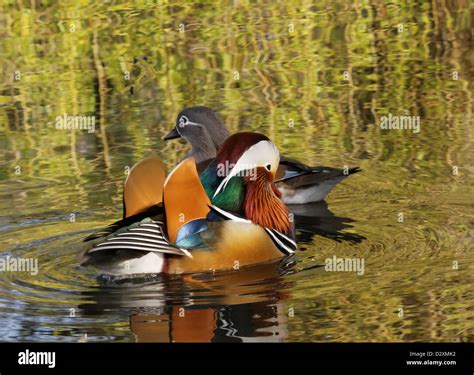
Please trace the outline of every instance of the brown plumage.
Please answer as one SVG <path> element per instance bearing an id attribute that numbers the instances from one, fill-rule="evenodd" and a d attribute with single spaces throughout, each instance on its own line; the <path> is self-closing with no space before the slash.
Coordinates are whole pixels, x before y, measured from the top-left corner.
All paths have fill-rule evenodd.
<path id="1" fill-rule="evenodd" d="M 244 206 L 245 217 L 254 223 L 263 227 L 272 228 L 285 234 L 293 231 L 293 223 L 290 219 L 290 213 L 287 207 L 279 197 L 279 193 L 273 182 L 273 177 L 271 173 L 263 168 L 257 168 L 256 178 L 252 179 L 249 175 L 244 178 L 247 191 Z"/>
<path id="2" fill-rule="evenodd" d="M 199 179 L 194 158 L 190 157 L 181 162 L 168 176 L 164 184 L 163 197 L 166 215 L 166 224 L 168 237 L 174 244 L 179 229 L 187 222 L 197 219 L 205 219 L 209 211 L 209 206 L 211 203 Z M 192 196 L 192 203 L 188 198 Z"/>
<path id="3" fill-rule="evenodd" d="M 140 161 L 133 166 L 124 184 L 123 199 L 124 204 L 123 209 L 123 218 L 130 217 L 146 210 L 153 206 L 162 202 L 163 188 L 164 182 L 166 178 L 166 167 L 159 157 L 155 156 L 151 156 Z"/>

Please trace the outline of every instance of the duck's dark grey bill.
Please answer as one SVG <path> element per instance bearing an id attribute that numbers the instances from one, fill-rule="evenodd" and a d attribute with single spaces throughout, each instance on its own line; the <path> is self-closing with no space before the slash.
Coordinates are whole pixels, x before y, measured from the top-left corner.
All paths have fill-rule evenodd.
<path id="1" fill-rule="evenodd" d="M 174 139 L 179 138 L 181 137 L 176 128 L 174 128 L 162 139 L 166 141 Z"/>

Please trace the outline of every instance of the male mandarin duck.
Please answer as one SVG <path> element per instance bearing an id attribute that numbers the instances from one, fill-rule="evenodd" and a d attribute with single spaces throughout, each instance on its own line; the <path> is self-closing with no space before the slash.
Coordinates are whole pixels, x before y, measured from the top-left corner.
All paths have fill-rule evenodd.
<path id="1" fill-rule="evenodd" d="M 132 168 L 124 186 L 124 218 L 101 231 L 86 238 L 90 245 L 80 253 L 81 263 L 86 266 L 91 265 L 108 274 L 169 273 L 174 274 L 231 269 L 280 258 L 296 250 L 294 224 L 290 213 L 274 183 L 274 179 L 279 163 L 279 152 L 275 145 L 264 135 L 248 132 L 233 134 L 225 140 L 214 158 L 199 176 L 194 156 L 188 157 L 179 164 L 166 176 L 165 166 L 158 157 L 144 159 Z"/>
<path id="2" fill-rule="evenodd" d="M 323 200 L 332 189 L 349 175 L 361 171 L 358 167 L 343 169 L 322 166 L 310 167 L 294 159 L 282 156 L 278 168 L 276 185 L 281 194 L 283 201 L 287 204 L 303 204 Z M 177 138 L 184 138 L 192 147 L 191 154 L 195 157 L 199 171 L 205 167 L 209 161 L 215 158 L 219 147 L 230 134 L 226 127 L 214 111 L 207 107 L 198 106 L 185 109 L 179 113 L 175 126 L 163 140 L 169 140 Z"/>

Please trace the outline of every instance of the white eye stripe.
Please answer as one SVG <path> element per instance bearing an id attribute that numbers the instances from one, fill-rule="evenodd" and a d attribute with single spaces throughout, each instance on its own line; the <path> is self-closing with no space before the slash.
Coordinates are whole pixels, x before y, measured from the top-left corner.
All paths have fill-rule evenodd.
<path id="1" fill-rule="evenodd" d="M 270 140 L 264 140 L 253 145 L 244 152 L 239 159 L 230 172 L 222 181 L 214 193 L 213 198 L 223 190 L 224 190 L 227 184 L 231 178 L 237 175 L 241 172 L 249 168 L 249 166 L 253 166 L 253 168 L 260 167 L 266 167 L 270 164 L 270 171 L 272 170 L 272 166 L 275 168 L 274 173 L 276 173 L 276 168 L 274 167 L 279 165 L 279 153 L 277 148 Z"/>
<path id="2" fill-rule="evenodd" d="M 183 127 L 189 125 L 202 126 L 202 124 L 190 121 L 187 116 L 182 115 L 179 119 L 178 124 L 178 126 L 182 128 Z"/>

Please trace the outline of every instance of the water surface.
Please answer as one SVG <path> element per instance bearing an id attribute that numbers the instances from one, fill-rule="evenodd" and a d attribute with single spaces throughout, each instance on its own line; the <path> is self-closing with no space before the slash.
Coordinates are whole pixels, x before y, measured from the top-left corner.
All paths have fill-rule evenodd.
<path id="1" fill-rule="evenodd" d="M 1 256 L 38 259 L 38 275 L 22 272 L 0 272 L 0 340 L 5 341 L 393 341 L 474 341 L 473 168 L 472 137 L 473 119 L 473 2 L 456 0 L 446 2 L 312 1 L 187 3 L 183 2 L 70 2 L 5 2 L 0 7 L 0 246 Z M 216 110 L 232 132 L 250 130 L 265 133 L 277 144 L 281 152 L 312 165 L 359 166 L 364 170 L 339 185 L 325 202 L 295 209 L 300 250 L 291 258 L 234 272 L 163 277 L 159 276 L 111 282 L 77 265 L 75 256 L 85 235 L 122 217 L 122 187 L 127 168 L 148 155 L 158 154 L 171 169 L 189 150 L 183 142 L 162 142 L 182 107 L 204 104 Z M 334 256 L 364 258 L 364 274 L 325 271 L 325 260 Z M 56 129 L 56 118 L 65 115 L 95 116 L 95 131 Z M 420 131 L 381 129 L 382 116 L 420 116 Z"/>

